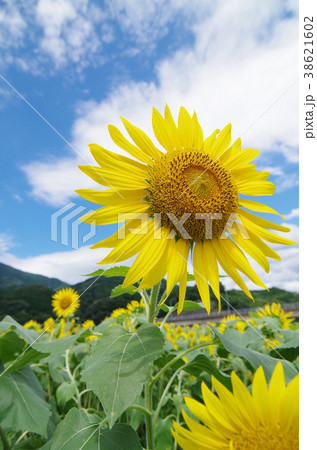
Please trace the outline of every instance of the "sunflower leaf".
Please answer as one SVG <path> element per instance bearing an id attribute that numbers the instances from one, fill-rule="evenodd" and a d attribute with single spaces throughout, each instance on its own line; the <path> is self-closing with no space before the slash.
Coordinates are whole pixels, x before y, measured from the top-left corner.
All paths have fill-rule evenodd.
<path id="1" fill-rule="evenodd" d="M 260 353 L 254 350 L 238 345 L 227 339 L 224 335 L 220 334 L 216 327 L 209 326 L 216 334 L 227 351 L 236 356 L 244 358 L 256 369 L 260 366 L 262 366 L 268 382 L 269 381 L 275 368 L 277 363 L 281 361 L 283 365 L 286 383 L 296 376 L 298 372 L 295 366 L 290 362 L 283 359 L 274 358 L 268 355 Z"/>
<path id="2" fill-rule="evenodd" d="M 124 294 L 128 294 L 132 295 L 136 293 L 137 292 L 137 288 L 134 286 L 121 287 L 123 286 L 121 285 L 119 285 L 112 289 L 111 294 L 111 298 L 114 298 L 120 296 Z"/>
<path id="3" fill-rule="evenodd" d="M 195 359 L 185 366 L 183 370 L 197 377 L 203 372 L 206 372 L 213 375 L 217 379 L 225 386 L 230 390 L 232 390 L 231 379 L 230 375 L 225 374 L 219 370 L 214 362 L 209 358 L 204 355 L 197 355 Z"/>
<path id="4" fill-rule="evenodd" d="M 122 327 L 117 325 L 106 329 L 104 333 L 99 339 L 92 355 L 86 360 L 85 367 L 82 373 L 82 378 L 88 388 L 91 388 L 98 397 L 102 404 L 106 414 L 109 419 L 109 426 L 112 427 L 116 420 L 134 401 L 141 393 L 144 385 L 149 375 L 150 368 L 155 359 L 159 357 L 163 349 L 164 339 L 158 327 L 151 324 L 143 324 L 135 333 L 131 333 Z"/>
<path id="5" fill-rule="evenodd" d="M 40 384 L 30 367 L 25 367 L 20 370 L 12 373 L 7 376 L 0 379 L 0 419 L 1 425 L 5 428 L 10 428 L 15 431 L 28 431 L 36 433 L 46 437 L 47 435 L 47 425 L 51 413 L 49 404 L 45 402 L 45 393 L 42 389 Z"/>
<path id="6" fill-rule="evenodd" d="M 116 266 L 114 267 L 106 270 L 102 269 L 97 270 L 89 274 L 85 275 L 86 276 L 104 276 L 108 278 L 110 277 L 121 276 L 126 276 L 131 267 L 126 266 Z"/>

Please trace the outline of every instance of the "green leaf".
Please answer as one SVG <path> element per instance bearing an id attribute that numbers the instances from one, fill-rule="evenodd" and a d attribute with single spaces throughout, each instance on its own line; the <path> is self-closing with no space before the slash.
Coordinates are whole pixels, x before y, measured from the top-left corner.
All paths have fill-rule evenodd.
<path id="1" fill-rule="evenodd" d="M 50 449 L 53 450 L 70 450 L 79 449 L 86 450 L 101 449 L 99 442 L 100 424 L 100 417 L 95 414 L 89 414 L 83 409 L 72 408 L 66 415 L 64 419 L 57 427 L 53 436 Z"/>
<path id="2" fill-rule="evenodd" d="M 193 274 L 191 274 L 187 273 L 187 282 L 195 281 L 195 278 Z"/>
<path id="3" fill-rule="evenodd" d="M 103 276 L 108 277 L 123 276 L 125 277 L 130 269 L 130 267 L 126 266 L 116 266 L 114 267 L 106 270 L 100 269 L 95 271 L 85 276 Z"/>
<path id="4" fill-rule="evenodd" d="M 246 347 L 253 342 L 258 340 L 261 339 L 261 333 L 252 327 L 248 327 L 244 332 L 245 333 L 240 333 L 239 331 L 234 328 L 228 328 L 224 330 L 223 336 L 227 339 L 236 344 L 243 347 Z"/>
<path id="5" fill-rule="evenodd" d="M 143 448 L 141 444 L 138 436 L 131 426 L 126 424 L 115 424 L 111 430 L 104 431 L 101 435 L 101 446 L 100 448 L 104 450 L 108 449 L 115 450 L 142 450 Z"/>
<path id="6" fill-rule="evenodd" d="M 119 285 L 112 289 L 111 296 L 111 298 L 114 298 L 120 296 L 124 294 L 128 294 L 132 295 L 136 293 L 137 292 L 137 288 L 134 286 L 130 286 L 123 288 L 122 285 Z"/>
<path id="7" fill-rule="evenodd" d="M 172 449 L 173 447 L 173 437 L 171 431 L 172 425 L 173 427 L 173 422 L 171 417 L 170 417 L 159 420 L 155 427 L 155 449 L 157 450 L 161 450 Z"/>
<path id="8" fill-rule="evenodd" d="M 205 308 L 204 307 L 202 303 L 203 302 L 197 302 L 189 300 L 185 300 L 184 302 L 183 311 L 192 311 Z M 172 312 L 176 311 L 178 307 L 178 302 L 172 307 L 170 307 L 164 304 L 162 304 L 160 308 L 165 312 L 171 311 Z"/>
<path id="9" fill-rule="evenodd" d="M 270 351 L 270 355 L 276 357 L 281 357 L 281 356 L 289 361 L 293 361 L 298 357 L 299 353 L 299 335 L 298 330 L 294 331 L 293 332 L 293 337 L 278 347 Z"/>
<path id="10" fill-rule="evenodd" d="M 67 414 L 62 422 L 58 425 L 55 433 L 52 439 L 50 450 L 72 450 L 76 449 L 87 450 L 143 450 L 139 438 L 131 426 L 123 424 L 117 424 L 110 430 L 102 430 L 100 421 L 100 417 L 95 414 L 89 414 L 84 410 L 79 410 L 73 407 Z"/>
<path id="11" fill-rule="evenodd" d="M 63 382 L 63 383 L 59 385 L 56 391 L 56 395 L 57 403 L 63 407 L 65 406 L 68 401 L 72 399 L 76 392 L 76 385 L 75 383 Z"/>
<path id="12" fill-rule="evenodd" d="M 18 357 L 25 347 L 25 340 L 21 339 L 14 331 L 9 331 L 0 337 L 0 358 L 3 363 L 14 360 Z"/>
<path id="13" fill-rule="evenodd" d="M 72 346 L 75 342 L 82 334 L 86 332 L 86 330 L 82 330 L 82 331 L 74 335 L 73 335 L 59 339 L 58 340 L 49 342 L 45 341 L 38 341 L 33 344 L 32 347 L 37 350 L 44 353 L 55 354 L 61 354 L 63 353 Z"/>
<path id="14" fill-rule="evenodd" d="M 286 383 L 296 376 L 298 372 L 294 365 L 288 361 L 275 358 L 268 355 L 263 354 L 242 346 L 237 345 L 228 339 L 223 335 L 222 336 L 215 327 L 211 327 L 218 337 L 222 343 L 226 350 L 234 355 L 242 357 L 249 361 L 250 364 L 256 369 L 262 365 L 265 374 L 268 382 L 271 377 L 277 363 L 281 361 L 283 365 Z"/>
<path id="15" fill-rule="evenodd" d="M 194 360 L 185 366 L 183 370 L 197 377 L 203 372 L 206 372 L 212 375 L 230 390 L 232 390 L 231 379 L 230 375 L 225 374 L 218 369 L 215 363 L 204 355 L 198 355 Z"/>
<path id="16" fill-rule="evenodd" d="M 143 386 L 149 375 L 150 368 L 154 360 L 158 358 L 162 351 L 164 343 L 164 338 L 157 326 L 150 324 L 144 324 L 134 333 L 129 332 L 121 326 L 117 326 L 109 327 L 99 339 L 92 355 L 86 361 L 85 367 L 82 373 L 82 378 L 86 383 L 88 388 L 91 388 L 98 397 L 102 404 L 108 418 L 109 427 L 112 427 L 116 420 L 134 401 L 142 392 Z"/>
<path id="17" fill-rule="evenodd" d="M 5 316 L 3 320 L 0 323 L 0 330 L 6 331 L 7 330 L 13 327 L 17 330 L 17 334 L 22 336 L 28 343 L 33 343 L 39 336 L 39 334 L 34 330 L 24 328 L 24 327 L 17 322 L 10 316 Z"/>
<path id="18" fill-rule="evenodd" d="M 50 407 L 45 401 L 46 393 L 43 391 L 39 382 L 29 367 L 24 368 L 0 379 L 0 422 L 4 428 L 9 428 L 14 431 L 30 431 L 41 435 L 47 438 L 47 426 L 49 418 L 51 414 Z"/>
<path id="19" fill-rule="evenodd" d="M 23 354 L 23 352 L 18 356 L 17 356 L 16 360 L 7 365 L 7 366 L 4 371 L 0 374 L 0 378 L 21 369 L 26 366 L 32 363 L 36 363 L 48 356 L 48 354 L 42 353 L 37 351 L 30 347 L 29 346 Z"/>

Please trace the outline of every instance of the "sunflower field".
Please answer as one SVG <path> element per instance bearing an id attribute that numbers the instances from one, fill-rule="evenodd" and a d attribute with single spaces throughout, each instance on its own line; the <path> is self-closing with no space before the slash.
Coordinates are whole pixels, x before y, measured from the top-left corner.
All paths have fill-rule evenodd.
<path id="1" fill-rule="evenodd" d="M 275 187 L 269 179 L 269 171 L 257 170 L 253 161 L 260 153 L 255 148 L 242 149 L 241 138 L 231 144 L 231 123 L 205 137 L 195 112 L 191 116 L 184 107 L 180 108 L 177 125 L 167 105 L 163 117 L 154 107 L 152 118 L 153 132 L 159 144 L 154 143 L 142 130 L 122 117 L 122 122 L 131 140 L 127 139 L 116 126 L 108 125 L 110 136 L 120 151 L 114 152 L 95 144 L 89 146 L 98 166 L 84 165 L 79 168 L 103 188 L 76 190 L 80 197 L 102 206 L 80 217 L 83 222 L 96 225 L 122 224 L 115 233 L 92 246 L 105 252 L 99 264 L 116 266 L 89 274 L 93 276 L 124 276 L 123 284 L 115 288 L 116 293 L 139 294 L 142 300 L 131 300 L 127 307 L 116 309 L 98 325 L 91 320 L 80 323 L 75 319 L 81 297 L 70 287 L 53 294 L 52 305 L 56 319 L 49 317 L 42 325 L 31 319 L 23 326 L 7 315 L 0 323 L 0 358 L 2 363 L 0 378 L 0 434 L 3 449 L 86 450 L 104 449 L 139 450 L 201 450 L 220 449 L 243 450 L 298 450 L 298 325 L 277 303 L 263 307 L 244 319 L 238 311 L 220 321 L 178 326 L 170 321 L 171 313 L 204 309 L 210 314 L 212 292 L 221 305 L 220 289 L 220 276 L 229 276 L 252 301 L 252 295 L 246 283 L 251 282 L 263 289 L 267 287 L 249 261 L 248 256 L 266 272 L 270 271 L 269 259 L 281 260 L 275 246 L 297 244 L 280 234 L 290 232 L 289 228 L 261 217 L 266 214 L 283 217 L 271 207 L 245 197 L 273 195 Z M 198 303 L 186 298 L 187 281 L 195 282 L 201 299 Z M 178 284 L 178 304 L 167 307 L 166 300 Z M 131 267 L 115 265 L 131 258 Z M 161 282 L 166 276 L 166 289 L 161 288 Z"/>
<path id="2" fill-rule="evenodd" d="M 298 325 L 290 313 L 286 314 L 279 304 L 265 305 L 245 319 L 233 313 L 216 323 L 177 325 L 169 321 L 169 316 L 177 307 L 161 306 L 165 315 L 149 324 L 150 304 L 151 292 L 143 291 L 142 301 L 131 300 L 126 307 L 117 309 L 96 327 L 92 319 L 79 324 L 75 314 L 80 301 L 74 290 L 60 290 L 55 295 L 51 303 L 59 319 L 48 318 L 43 324 L 31 320 L 22 326 L 9 316 L 0 321 L 0 357 L 2 361 L 2 372 L 0 380 L 1 405 L 0 412 L 2 449 L 119 449 L 134 450 L 151 447 L 159 450 L 176 449 L 209 448 L 276 448 L 298 449 L 297 419 L 298 385 Z M 202 304 L 186 300 L 183 306 L 186 311 L 202 308 Z M 67 308 L 70 297 L 72 302 L 72 313 Z M 270 435 L 270 447 L 266 446 Z"/>

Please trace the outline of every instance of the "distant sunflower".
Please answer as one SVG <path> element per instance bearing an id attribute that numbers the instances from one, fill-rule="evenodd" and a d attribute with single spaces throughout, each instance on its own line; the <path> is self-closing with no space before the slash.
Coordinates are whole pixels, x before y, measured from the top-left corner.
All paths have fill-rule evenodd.
<path id="1" fill-rule="evenodd" d="M 280 303 L 276 303 L 274 302 L 270 305 L 271 304 L 267 304 L 262 308 L 258 308 L 258 310 L 252 315 L 255 317 L 264 317 L 266 316 L 275 317 L 279 319 L 281 324 L 281 328 L 285 329 L 289 329 L 291 324 L 295 319 L 295 318 L 290 317 L 292 316 L 292 312 L 286 313 L 285 312 L 282 308 Z"/>
<path id="2" fill-rule="evenodd" d="M 96 244 L 91 248 L 114 248 L 99 264 L 109 264 L 125 260 L 138 254 L 124 281 L 124 286 L 129 286 L 141 280 L 139 288 L 149 288 L 155 285 L 167 274 L 167 297 L 179 281 L 179 299 L 178 314 L 183 308 L 187 282 L 187 261 L 191 249 L 195 280 L 204 305 L 210 313 L 209 283 L 220 305 L 218 262 L 224 270 L 251 299 L 251 294 L 238 271 L 244 274 L 258 286 L 266 287 L 249 263 L 243 251 L 252 257 L 265 271 L 269 271 L 268 257 L 278 260 L 282 258 L 263 241 L 288 245 L 296 243 L 273 233 L 267 229 L 289 232 L 289 228 L 279 225 L 253 214 L 245 209 L 263 213 L 279 214 L 264 204 L 242 198 L 240 194 L 254 196 L 273 195 L 275 185 L 267 180 L 269 172 L 257 170 L 252 162 L 260 152 L 254 149 L 241 150 L 241 140 L 237 139 L 231 146 L 231 124 L 227 125 L 222 131 L 218 129 L 205 139 L 195 112 L 191 117 L 184 107 L 180 108 L 177 127 L 167 105 L 164 118 L 154 107 L 152 120 L 154 135 L 165 150 L 158 149 L 143 131 L 122 118 L 123 123 L 134 144 L 127 140 L 116 126 L 108 125 L 112 141 L 136 159 L 131 159 L 103 148 L 96 144 L 90 144 L 90 150 L 99 166 L 80 166 L 81 170 L 107 189 L 103 190 L 82 189 L 77 191 L 83 198 L 105 206 L 81 218 L 84 222 L 102 225 L 126 222 L 120 230 L 110 237 Z M 130 216 L 143 213 L 148 216 L 148 221 L 140 225 L 140 220 Z"/>
<path id="3" fill-rule="evenodd" d="M 52 333 L 55 328 L 54 319 L 51 317 L 44 321 L 43 327 L 46 332 Z"/>
<path id="4" fill-rule="evenodd" d="M 80 306 L 80 302 L 78 293 L 71 288 L 67 288 L 57 291 L 53 296 L 52 304 L 53 310 L 57 316 L 61 316 L 66 317 L 74 313 Z"/>
<path id="5" fill-rule="evenodd" d="M 188 429 L 174 422 L 173 436 L 183 450 L 202 450 L 219 449 L 242 450 L 298 450 L 299 441 L 298 432 L 299 397 L 298 386 L 298 374 L 286 387 L 284 376 L 283 366 L 280 361 L 275 368 L 268 387 L 263 368 L 259 367 L 255 373 L 252 385 L 252 394 L 233 371 L 231 377 L 233 394 L 212 376 L 212 383 L 218 396 L 213 393 L 203 382 L 202 386 L 203 404 L 191 398 L 184 398 L 190 411 L 201 423 L 193 419 L 183 410 L 183 416 Z"/>
<path id="6" fill-rule="evenodd" d="M 43 330 L 42 329 L 40 325 L 37 321 L 34 320 L 30 320 L 24 324 L 24 328 L 29 329 L 33 329 L 39 333 Z"/>

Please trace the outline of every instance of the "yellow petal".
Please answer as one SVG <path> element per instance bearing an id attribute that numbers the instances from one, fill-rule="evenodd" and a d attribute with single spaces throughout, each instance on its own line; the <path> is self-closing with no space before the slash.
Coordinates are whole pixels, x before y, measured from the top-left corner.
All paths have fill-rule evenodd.
<path id="1" fill-rule="evenodd" d="M 121 117 L 123 123 L 130 136 L 138 147 L 145 153 L 149 156 L 156 160 L 160 159 L 163 154 L 156 148 L 148 136 L 139 128 L 133 125 L 127 120 Z"/>
<path id="2" fill-rule="evenodd" d="M 238 270 L 243 273 L 252 281 L 259 286 L 263 287 L 263 288 L 267 289 L 265 285 L 253 269 L 244 254 L 234 242 L 228 238 L 224 240 L 219 239 L 219 244 L 221 251 L 225 254 L 228 259 L 231 258 L 231 259 Z"/>
<path id="3" fill-rule="evenodd" d="M 219 283 L 219 270 L 217 260 L 211 242 L 206 240 L 203 245 L 203 259 L 205 262 L 205 270 L 207 278 L 210 284 L 212 290 L 218 301 L 219 312 L 221 308 L 220 292 Z"/>
<path id="4" fill-rule="evenodd" d="M 137 201 L 141 202 L 142 199 L 147 195 L 147 191 L 143 190 L 136 190 L 116 191 L 112 189 L 102 190 L 83 189 L 79 189 L 74 191 L 85 199 L 92 202 L 104 205 L 113 206 L 117 206 L 118 210 L 120 209 L 120 205 L 123 199 L 129 202 L 133 202 Z"/>
<path id="5" fill-rule="evenodd" d="M 169 128 L 166 123 L 164 119 L 161 115 L 156 108 L 153 107 L 152 122 L 153 130 L 156 137 L 158 141 L 166 150 L 170 152 L 174 150 L 174 145 L 175 143 L 170 133 L 169 132 Z"/>
<path id="6" fill-rule="evenodd" d="M 241 209 L 240 208 L 239 213 L 241 215 L 249 221 L 250 221 L 264 228 L 272 229 L 284 232 L 289 232 L 290 230 L 289 228 L 275 223 L 267 220 L 248 212 Z"/>
<path id="7" fill-rule="evenodd" d="M 80 216 L 80 221 L 87 223 L 94 223 L 97 225 L 101 225 L 119 223 L 123 222 L 124 220 L 125 213 L 130 214 L 144 213 L 148 212 L 148 202 L 132 201 L 126 198 L 122 200 L 117 202 L 117 204 L 100 208 L 92 212 L 90 212 L 81 217 Z"/>
<path id="8" fill-rule="evenodd" d="M 232 372 L 231 378 L 233 390 L 234 395 L 238 406 L 245 419 L 252 427 L 256 428 L 259 423 L 259 418 L 258 413 L 255 407 L 254 401 L 248 389 L 247 388 L 236 374 L 235 372 Z"/>
<path id="9" fill-rule="evenodd" d="M 227 166 L 235 157 L 241 153 L 241 140 L 239 137 L 228 149 L 221 153 L 219 153 L 219 162 L 225 166 L 227 169 Z"/>
<path id="10" fill-rule="evenodd" d="M 201 149 L 203 145 L 203 132 L 201 127 L 197 119 L 197 116 L 195 111 L 192 118 L 192 120 L 194 128 L 194 133 L 193 148 L 196 150 L 201 150 Z"/>
<path id="11" fill-rule="evenodd" d="M 181 106 L 178 119 L 178 134 L 181 145 L 185 148 L 191 148 L 193 147 L 194 137 L 194 125 L 192 120 L 189 114 L 185 108 Z"/>
<path id="12" fill-rule="evenodd" d="M 158 263 L 162 256 L 166 248 L 167 242 L 167 237 L 170 232 L 170 230 L 165 227 L 161 227 L 161 234 L 162 232 L 161 238 L 157 238 L 154 233 L 149 233 L 146 237 L 146 239 L 141 249 L 139 254 L 134 262 L 125 278 L 123 283 L 123 287 L 129 286 L 133 284 L 142 278 L 146 274 Z"/>
<path id="13" fill-rule="evenodd" d="M 148 289 L 156 285 L 163 279 L 166 274 L 167 270 L 168 253 L 169 252 L 165 251 L 162 256 L 161 258 L 153 268 L 146 274 L 144 276 L 141 281 L 140 286 L 139 284 L 138 289 Z"/>
<path id="14" fill-rule="evenodd" d="M 119 154 L 114 153 L 96 144 L 90 144 L 89 147 L 92 154 L 97 162 L 101 167 L 109 169 L 114 171 L 115 170 L 124 168 L 129 171 L 133 171 L 134 173 L 139 175 L 141 178 L 145 178 L 148 172 L 148 168 L 147 166 L 136 161 Z"/>
<path id="15" fill-rule="evenodd" d="M 257 182 L 255 181 L 237 182 L 236 180 L 236 183 L 239 193 L 242 194 L 250 196 L 258 196 L 273 195 L 275 190 L 275 186 L 272 182 L 262 181 Z"/>
<path id="16" fill-rule="evenodd" d="M 255 406 L 257 408 L 258 412 L 261 422 L 265 425 L 271 420 L 270 413 L 270 408 L 269 393 L 267 383 L 262 365 L 256 371 L 254 377 L 252 385 L 252 394 Z"/>
<path id="17" fill-rule="evenodd" d="M 167 127 L 170 138 L 173 144 L 173 150 L 175 149 L 179 149 L 181 148 L 181 144 L 178 135 L 178 130 L 173 118 L 170 110 L 167 104 L 165 107 L 165 114 L 164 114 L 166 126 Z"/>
<path id="18" fill-rule="evenodd" d="M 238 245 L 256 261 L 268 274 L 270 268 L 269 263 L 265 255 L 252 239 L 244 239 L 241 235 L 237 230 L 237 228 L 235 228 L 237 232 L 237 234 L 232 234 L 232 237 Z"/>
<path id="19" fill-rule="evenodd" d="M 211 153 L 211 150 L 216 140 L 216 138 L 220 131 L 219 129 L 216 129 L 209 137 L 204 140 L 203 145 L 203 150 L 206 152 Z"/>
<path id="20" fill-rule="evenodd" d="M 299 377 L 298 375 L 293 378 L 284 391 L 283 396 L 281 400 L 280 421 L 281 425 L 286 428 L 292 428 L 297 431 L 298 430 L 299 414 Z"/>
<path id="21" fill-rule="evenodd" d="M 179 239 L 177 243 L 173 240 L 169 240 L 168 246 L 169 250 L 169 255 L 167 269 L 167 291 L 166 296 L 168 297 L 176 284 L 179 281 L 185 270 L 187 275 L 187 262 L 189 251 L 189 241 L 184 239 Z"/>
<path id="22" fill-rule="evenodd" d="M 132 156 L 145 163 L 151 165 L 153 164 L 153 161 L 151 157 L 150 157 L 139 148 L 131 143 L 126 139 L 118 128 L 112 125 L 108 125 L 108 129 L 111 137 L 115 144 L 119 146 L 121 148 L 126 151 Z"/>
<path id="23" fill-rule="evenodd" d="M 180 314 L 183 309 L 185 299 L 187 284 L 187 266 L 180 278 L 179 285 L 179 297 L 177 313 Z"/>
<path id="24" fill-rule="evenodd" d="M 117 232 L 105 239 L 95 244 L 90 247 L 91 249 L 102 248 L 110 248 L 114 247 L 121 242 L 122 244 L 122 238 L 119 238 L 119 236 L 126 236 L 130 233 L 130 229 L 140 228 L 140 222 L 139 218 L 134 220 L 128 220 Z"/>
<path id="25" fill-rule="evenodd" d="M 205 269 L 205 263 L 203 257 L 203 244 L 200 242 L 196 242 L 195 245 L 193 255 L 193 266 L 195 279 L 198 290 L 203 303 L 206 309 L 208 314 L 210 313 L 210 293 L 209 288 L 208 281 Z"/>
<path id="26" fill-rule="evenodd" d="M 215 143 L 211 149 L 211 153 L 214 159 L 216 159 L 222 155 L 228 148 L 231 142 L 231 124 L 228 124 L 220 133 L 217 137 Z"/>
<path id="27" fill-rule="evenodd" d="M 226 165 L 226 168 L 229 170 L 233 168 L 241 168 L 246 166 L 260 154 L 260 151 L 253 149 L 244 149 L 233 157 Z"/>
<path id="28" fill-rule="evenodd" d="M 296 242 L 279 236 L 248 220 L 243 216 L 241 214 L 241 219 L 246 228 L 248 232 L 252 232 L 253 233 L 259 237 L 269 242 L 273 243 L 277 243 L 287 245 L 296 245 Z"/>
<path id="29" fill-rule="evenodd" d="M 273 423 L 278 423 L 280 420 L 280 415 L 281 401 L 286 388 L 285 384 L 284 371 L 282 363 L 278 362 L 274 370 L 270 381 L 269 388 L 269 394 L 270 414 L 270 418 Z"/>
<path id="30" fill-rule="evenodd" d="M 149 187 L 143 177 L 131 170 L 130 172 L 123 167 L 114 171 L 110 169 L 107 169 L 94 166 L 78 166 L 81 170 L 99 184 L 110 187 L 116 190 L 126 190 L 143 189 Z"/>
<path id="31" fill-rule="evenodd" d="M 266 213 L 279 215 L 281 217 L 285 220 L 284 216 L 283 216 L 275 210 L 272 208 L 264 204 L 255 201 L 244 199 L 240 199 L 239 197 L 239 205 L 246 208 L 257 212 L 261 212 Z"/>

